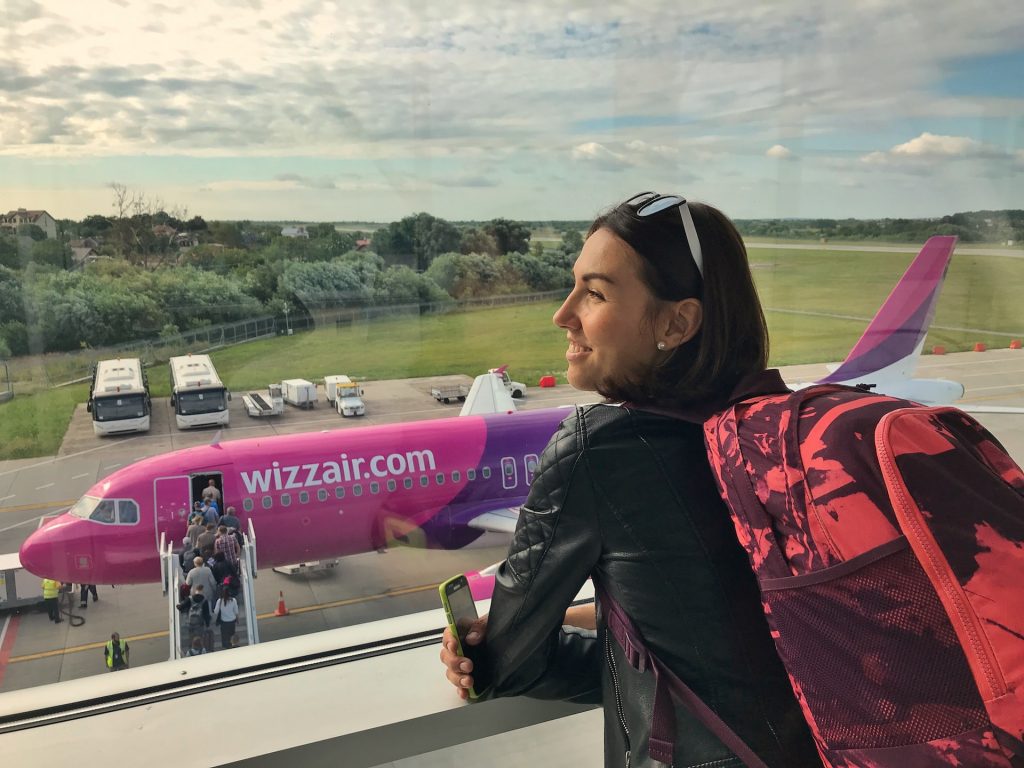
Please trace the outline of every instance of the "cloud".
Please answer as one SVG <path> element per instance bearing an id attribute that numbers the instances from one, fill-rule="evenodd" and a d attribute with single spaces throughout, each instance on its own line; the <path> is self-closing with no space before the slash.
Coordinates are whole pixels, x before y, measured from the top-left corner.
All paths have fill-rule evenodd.
<path id="1" fill-rule="evenodd" d="M 1019 163 L 1024 156 L 1024 152 L 1004 149 L 966 136 L 939 135 L 924 131 L 917 137 L 892 147 L 887 151 L 873 151 L 860 157 L 861 164 L 877 167 L 892 167 L 910 172 L 920 171 L 958 161 L 994 161 L 998 164 Z"/>
<path id="2" fill-rule="evenodd" d="M 907 142 L 895 146 L 890 150 L 893 155 L 942 157 L 992 157 L 1005 156 L 1005 151 L 987 145 L 970 137 L 937 135 L 926 132 Z"/>
<path id="3" fill-rule="evenodd" d="M 621 154 L 614 152 L 597 142 L 586 142 L 572 148 L 571 155 L 573 159 L 590 164 L 601 170 L 614 171 L 628 168 L 631 164 L 627 158 Z"/>
<path id="4" fill-rule="evenodd" d="M 775 144 L 764 153 L 768 157 L 778 159 L 789 159 L 794 157 L 793 152 L 786 147 L 780 144 Z"/>
<path id="5" fill-rule="evenodd" d="M 337 187 L 334 181 L 326 177 L 312 178 L 298 174 L 292 173 L 283 173 L 275 176 L 273 181 L 282 182 L 294 182 L 296 186 L 317 189 L 336 189 Z"/>

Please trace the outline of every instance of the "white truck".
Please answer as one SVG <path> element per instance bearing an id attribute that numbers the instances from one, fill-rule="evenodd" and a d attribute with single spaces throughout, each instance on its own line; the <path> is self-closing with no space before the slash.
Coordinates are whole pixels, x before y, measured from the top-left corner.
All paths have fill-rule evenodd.
<path id="1" fill-rule="evenodd" d="M 284 402 L 281 384 L 270 384 L 266 393 L 258 392 L 250 392 L 242 396 L 244 405 L 250 417 L 259 417 L 281 415 L 284 411 Z"/>
<path id="2" fill-rule="evenodd" d="M 361 387 L 346 375 L 331 375 L 324 378 L 326 395 L 328 402 L 333 403 L 340 416 L 360 416 L 365 415 L 365 405 L 361 398 L 363 391 Z"/>
<path id="3" fill-rule="evenodd" d="M 315 407 L 318 397 L 318 392 L 315 384 L 305 379 L 293 379 L 289 380 L 283 380 L 281 384 L 284 402 L 306 409 Z"/>
<path id="4" fill-rule="evenodd" d="M 507 366 L 502 366 L 497 368 L 492 368 L 489 372 L 498 376 L 502 381 L 506 389 L 513 398 L 517 399 L 525 397 L 526 393 L 526 384 L 511 380 L 507 372 Z"/>

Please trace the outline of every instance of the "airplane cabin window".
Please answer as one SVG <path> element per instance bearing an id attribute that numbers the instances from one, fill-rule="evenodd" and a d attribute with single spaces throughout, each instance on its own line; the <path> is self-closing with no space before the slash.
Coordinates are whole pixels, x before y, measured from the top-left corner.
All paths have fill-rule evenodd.
<path id="1" fill-rule="evenodd" d="M 336 499 L 343 499 L 345 496 L 345 488 L 341 486 L 336 486 L 334 490 Z"/>
<path id="2" fill-rule="evenodd" d="M 437 485 L 443 485 L 445 482 L 445 477 L 444 473 L 436 473 L 435 477 L 435 481 Z"/>
<path id="3" fill-rule="evenodd" d="M 279 500 L 282 507 L 287 507 L 291 506 L 291 494 L 287 493 L 281 493 Z"/>
<path id="4" fill-rule="evenodd" d="M 387 484 L 387 491 L 392 492 L 397 489 L 397 482 L 393 479 L 388 479 Z"/>
<path id="5" fill-rule="evenodd" d="M 403 479 L 403 487 L 407 490 L 412 489 L 414 484 L 412 478 L 408 477 Z"/>
<path id="6" fill-rule="evenodd" d="M 363 488 L 361 484 L 355 484 L 352 489 L 353 495 L 358 497 L 363 495 Z"/>
<path id="7" fill-rule="evenodd" d="M 452 482 L 456 483 L 460 482 L 461 476 L 460 472 L 458 470 L 454 470 L 451 474 L 451 478 Z"/>
<path id="8" fill-rule="evenodd" d="M 369 485 L 370 493 L 373 494 L 378 494 L 380 490 L 380 486 L 378 482 L 372 480 Z"/>
<path id="9" fill-rule="evenodd" d="M 261 497 L 261 504 L 264 509 L 271 509 L 273 505 L 273 499 L 270 495 Z"/>
<path id="10" fill-rule="evenodd" d="M 247 497 L 242 501 L 243 510 L 247 512 L 251 512 L 254 508 L 254 502 L 252 498 Z"/>
<path id="11" fill-rule="evenodd" d="M 327 490 L 323 489 L 318 489 L 317 494 L 317 499 L 322 502 L 327 500 L 328 496 Z"/>
<path id="12" fill-rule="evenodd" d="M 299 496 L 299 503 L 304 505 L 309 503 L 309 493 L 306 491 L 300 491 Z"/>
<path id="13" fill-rule="evenodd" d="M 483 479 L 489 479 L 491 476 L 491 468 L 486 466 L 481 468 L 481 475 Z"/>
<path id="14" fill-rule="evenodd" d="M 474 481 L 476 478 L 476 469 L 467 469 L 466 475 L 468 481 Z"/>
<path id="15" fill-rule="evenodd" d="M 423 474 L 420 478 L 420 486 L 423 487 L 427 487 L 429 484 L 429 477 Z"/>

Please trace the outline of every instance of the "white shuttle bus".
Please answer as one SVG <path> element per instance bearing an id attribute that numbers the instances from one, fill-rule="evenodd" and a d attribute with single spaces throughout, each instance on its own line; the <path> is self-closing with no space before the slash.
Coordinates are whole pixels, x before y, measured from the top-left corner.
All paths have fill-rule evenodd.
<path id="1" fill-rule="evenodd" d="M 177 425 L 180 429 L 212 425 L 227 425 L 229 421 L 228 403 L 230 395 L 215 369 L 209 355 L 189 355 L 169 358 L 171 392 L 171 404 L 174 410 Z"/>
<path id="2" fill-rule="evenodd" d="M 98 361 L 94 370 L 92 385 L 87 407 L 92 416 L 94 432 L 97 436 L 130 432 L 144 432 L 150 430 L 151 401 L 147 377 L 139 359 L 114 359 Z"/>

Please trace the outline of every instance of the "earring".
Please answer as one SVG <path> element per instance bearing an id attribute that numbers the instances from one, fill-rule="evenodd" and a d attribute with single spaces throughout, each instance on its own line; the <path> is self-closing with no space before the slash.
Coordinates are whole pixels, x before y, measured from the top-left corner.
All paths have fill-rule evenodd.
<path id="1" fill-rule="evenodd" d="M 660 340 L 657 344 L 657 349 L 661 351 L 665 350 L 667 346 L 665 342 Z"/>

